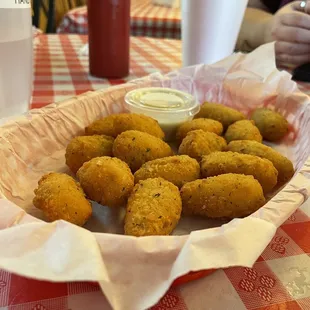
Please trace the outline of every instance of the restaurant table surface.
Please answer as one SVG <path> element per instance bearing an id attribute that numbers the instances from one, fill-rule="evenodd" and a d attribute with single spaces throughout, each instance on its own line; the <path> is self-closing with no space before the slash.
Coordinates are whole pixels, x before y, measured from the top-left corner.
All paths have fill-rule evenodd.
<path id="1" fill-rule="evenodd" d="M 181 44 L 179 40 L 157 39 L 142 37 L 131 37 L 130 64 L 130 75 L 122 79 L 101 79 L 90 76 L 88 66 L 88 56 L 81 55 L 81 50 L 87 41 L 87 36 L 83 35 L 42 35 L 37 37 L 34 70 L 34 87 L 32 104 L 32 108 L 38 108 L 55 101 L 60 101 L 85 92 L 89 90 L 109 87 L 118 84 L 156 72 L 166 73 L 181 66 Z"/>
<path id="2" fill-rule="evenodd" d="M 131 34 L 134 36 L 145 36 L 161 38 L 173 38 L 180 39 L 181 35 L 181 10 L 178 8 L 173 8 L 155 5 L 152 2 L 152 0 L 131 0 Z M 81 34 L 88 34 L 88 26 L 87 7 L 83 6 L 74 9 L 68 12 L 64 17 L 57 30 L 58 33 L 66 34 L 70 33 Z"/>
<path id="3" fill-rule="evenodd" d="M 306 203 L 298 210 L 278 229 L 276 234 L 265 250 L 258 259 L 253 268 L 236 267 L 217 271 L 209 276 L 184 285 L 171 288 L 152 310 L 162 310 L 251 309 L 267 309 L 271 310 L 280 309 L 310 309 L 310 203 Z M 33 107 L 41 107 L 51 102 L 61 100 L 87 91 L 117 84 L 157 71 L 165 73 L 179 67 L 181 63 L 180 42 L 145 38 L 131 38 L 131 67 L 130 76 L 121 80 L 104 80 L 93 78 L 88 75 L 87 56 L 78 55 L 80 50 L 87 40 L 85 36 L 69 35 L 42 35 L 37 42 L 35 60 L 35 81 L 33 95 Z M 106 309 L 111 309 L 98 286 L 87 283 L 53 283 L 28 279 L 0 270 L 0 309 L 23 310 Z M 309 84 L 301 84 L 301 88 L 308 93 L 310 89 Z"/>

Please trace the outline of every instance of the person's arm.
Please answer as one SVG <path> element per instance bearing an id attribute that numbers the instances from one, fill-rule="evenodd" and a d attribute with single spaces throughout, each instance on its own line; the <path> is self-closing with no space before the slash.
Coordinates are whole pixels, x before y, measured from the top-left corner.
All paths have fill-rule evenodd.
<path id="1" fill-rule="evenodd" d="M 263 10 L 263 7 L 259 8 L 253 7 L 248 7 L 246 10 L 239 34 L 236 46 L 237 50 L 246 51 L 251 51 L 257 47 L 265 43 L 265 34 L 267 30 L 269 24 L 273 16 L 272 14 Z"/>
<path id="2" fill-rule="evenodd" d="M 275 53 L 277 64 L 293 64 L 297 66 L 304 63 L 310 62 L 310 1 L 307 1 L 305 7 L 301 7 L 301 1 L 294 1 L 289 3 L 281 8 L 273 15 L 269 13 L 259 5 L 260 0 L 250 0 L 249 4 L 244 17 L 236 48 L 242 51 L 250 51 L 262 44 L 275 41 Z M 253 5 L 253 1 L 256 3 L 255 7 L 250 7 L 249 5 Z"/>

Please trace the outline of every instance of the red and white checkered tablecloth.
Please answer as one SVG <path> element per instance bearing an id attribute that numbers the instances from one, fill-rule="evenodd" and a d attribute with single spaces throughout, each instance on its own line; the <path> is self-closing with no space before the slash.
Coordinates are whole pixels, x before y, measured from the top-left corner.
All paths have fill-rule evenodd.
<path id="1" fill-rule="evenodd" d="M 152 310 L 204 310 L 209 309 L 214 310 L 221 309 L 289 310 L 310 309 L 310 205 L 303 207 L 290 217 L 286 223 L 278 230 L 275 236 L 266 249 L 259 258 L 253 268 L 232 268 L 224 270 L 219 270 L 207 277 L 169 290 L 166 294 Z M 100 291 L 98 286 L 87 283 L 53 283 L 28 279 L 0 270 L 0 310 L 91 310 L 102 309 L 106 310 L 111 309 L 106 299 Z"/>
<path id="2" fill-rule="evenodd" d="M 178 287 L 171 288 L 167 293 L 152 310 L 185 310 L 228 309 L 285 310 L 310 309 L 310 201 L 298 210 L 281 226 L 268 246 L 259 258 L 253 268 L 232 268 L 224 270 L 219 270 L 207 277 Z M 180 41 L 158 40 L 147 38 L 133 38 L 131 54 L 131 75 L 125 80 L 101 80 L 89 77 L 87 72 L 87 56 L 79 56 L 80 49 L 87 40 L 86 36 L 68 35 L 42 35 L 36 48 L 35 71 L 35 83 L 33 97 L 33 107 L 43 106 L 50 102 L 64 99 L 91 89 L 95 89 L 112 85 L 159 70 L 164 73 L 180 66 Z M 53 283 L 28 279 L 0 270 L 0 310 L 82 310 L 111 309 L 98 286 L 87 283 Z M 306 91 L 310 90 L 309 84 L 301 84 L 301 88 Z"/>
<path id="3" fill-rule="evenodd" d="M 81 55 L 80 51 L 87 41 L 87 36 L 79 35 L 42 35 L 37 38 L 35 57 L 34 87 L 32 103 L 32 108 L 38 108 L 43 106 L 52 102 L 57 102 L 88 91 L 107 87 L 118 84 L 156 72 L 166 73 L 180 67 L 181 63 L 181 45 L 180 41 L 176 40 L 131 37 L 130 64 L 130 75 L 123 79 L 101 79 L 90 76 L 88 68 L 88 56 Z"/>
<path id="4" fill-rule="evenodd" d="M 151 0 L 132 0 L 131 9 L 131 34 L 134 36 L 144 36 L 160 38 L 168 38 L 181 39 L 181 13 L 179 8 L 170 8 L 161 6 L 157 6 L 151 3 Z M 63 33 L 88 34 L 87 6 L 83 6 L 72 10 L 65 15 L 57 30 L 58 33 Z"/>

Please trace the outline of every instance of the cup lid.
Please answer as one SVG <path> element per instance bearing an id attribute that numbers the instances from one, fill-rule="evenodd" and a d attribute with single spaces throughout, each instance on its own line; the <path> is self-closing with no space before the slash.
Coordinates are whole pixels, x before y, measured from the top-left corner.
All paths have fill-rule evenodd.
<path id="1" fill-rule="evenodd" d="M 193 96 L 185 92 L 169 88 L 152 87 L 148 88 L 139 88 L 131 91 L 127 93 L 125 97 L 125 101 L 128 106 L 133 108 L 151 112 L 170 113 L 187 113 L 190 115 L 195 115 L 199 110 L 200 105 Z"/>

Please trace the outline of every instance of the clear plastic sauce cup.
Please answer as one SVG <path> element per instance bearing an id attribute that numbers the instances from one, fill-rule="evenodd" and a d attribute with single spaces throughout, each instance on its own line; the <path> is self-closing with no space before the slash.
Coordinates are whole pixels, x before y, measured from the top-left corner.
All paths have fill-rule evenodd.
<path id="1" fill-rule="evenodd" d="M 128 111 L 132 113 L 143 114 L 153 118 L 158 121 L 159 124 L 165 133 L 166 141 L 174 141 L 177 128 L 183 123 L 192 119 L 200 111 L 200 105 L 193 96 L 188 93 L 168 88 L 150 88 L 144 88 L 136 89 L 127 93 L 125 97 L 125 103 Z"/>

